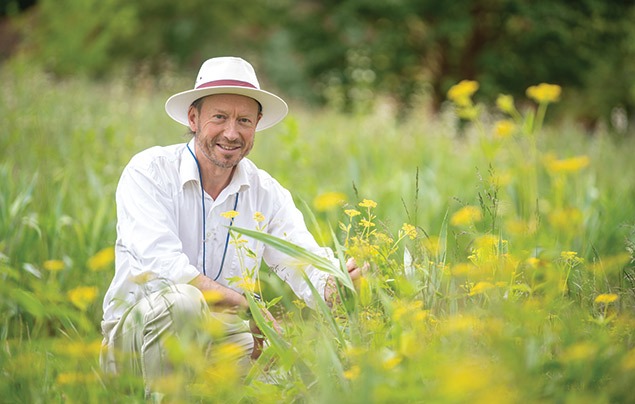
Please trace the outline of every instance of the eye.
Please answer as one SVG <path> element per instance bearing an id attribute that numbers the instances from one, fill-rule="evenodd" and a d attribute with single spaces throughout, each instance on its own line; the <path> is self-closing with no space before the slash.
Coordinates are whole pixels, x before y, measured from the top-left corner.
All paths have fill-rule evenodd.
<path id="1" fill-rule="evenodd" d="M 244 118 L 239 118 L 238 121 L 241 125 L 248 126 L 252 126 L 253 124 L 251 119 L 250 118 L 242 117 Z"/>

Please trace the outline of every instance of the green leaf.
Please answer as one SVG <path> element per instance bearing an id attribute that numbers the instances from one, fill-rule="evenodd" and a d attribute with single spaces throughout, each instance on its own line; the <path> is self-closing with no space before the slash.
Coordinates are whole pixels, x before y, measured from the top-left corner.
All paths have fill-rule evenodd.
<path id="1" fill-rule="evenodd" d="M 232 231 L 251 237 L 268 245 L 286 254 L 333 276 L 339 280 L 342 284 L 354 292 L 354 287 L 352 281 L 347 273 L 333 266 L 330 260 L 305 249 L 290 242 L 266 233 L 232 226 Z"/>

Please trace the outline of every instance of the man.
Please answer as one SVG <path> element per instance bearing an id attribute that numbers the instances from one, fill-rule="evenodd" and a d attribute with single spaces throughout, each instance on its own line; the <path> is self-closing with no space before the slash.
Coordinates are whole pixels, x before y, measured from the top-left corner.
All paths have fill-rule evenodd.
<path id="1" fill-rule="evenodd" d="M 168 336 L 203 341 L 201 331 L 191 326 L 213 317 L 223 322 L 227 339 L 243 348 L 243 361 L 258 357 L 261 341 L 254 334 L 260 334 L 256 326 L 242 319 L 249 306 L 244 293 L 251 293 L 245 283 L 253 282 L 262 259 L 310 306 L 314 306 L 314 298 L 302 275 L 286 255 L 246 237 L 242 243 L 231 242 L 230 226 L 263 230 L 337 262 L 329 249 L 319 247 L 309 232 L 289 192 L 270 176 L 246 158 L 254 143 L 255 132 L 272 127 L 287 115 L 287 104 L 279 97 L 261 89 L 252 65 L 241 59 L 232 57 L 208 59 L 200 69 L 194 89 L 176 94 L 167 100 L 165 108 L 170 117 L 189 128 L 194 137 L 187 143 L 148 149 L 133 157 L 123 172 L 116 193 L 117 213 L 116 272 L 105 298 L 102 327 L 105 347 L 101 365 L 113 372 L 125 368 L 142 373 L 147 385 L 170 373 L 170 366 L 163 343 Z M 313 286 L 328 300 L 334 291 L 328 275 L 312 267 L 303 268 Z M 353 281 L 360 276 L 360 270 L 352 259 L 346 265 Z M 218 301 L 210 307 L 204 297 L 204 293 L 214 293 Z M 270 313 L 263 309 L 263 314 L 278 327 Z"/>

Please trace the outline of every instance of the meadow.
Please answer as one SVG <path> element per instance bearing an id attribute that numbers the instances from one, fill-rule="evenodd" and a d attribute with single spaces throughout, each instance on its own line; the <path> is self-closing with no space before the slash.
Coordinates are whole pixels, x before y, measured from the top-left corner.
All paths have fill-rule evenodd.
<path id="1" fill-rule="evenodd" d="M 257 317 L 271 344 L 245 378 L 232 366 L 233 346 L 221 344 L 205 362 L 194 348 L 170 340 L 173 358 L 188 370 L 162 383 L 171 402 L 303 402 L 316 403 L 421 402 L 444 403 L 479 402 L 629 402 L 635 377 L 635 187 L 634 138 L 618 138 L 602 130 L 590 135 L 568 120 L 550 121 L 550 108 L 558 106 L 559 86 L 535 85 L 521 101 L 502 96 L 486 104 L 475 103 L 478 83 L 461 81 L 449 93 L 444 111 L 434 115 L 423 105 L 406 119 L 386 102 L 367 111 L 344 114 L 328 108 L 316 110 L 291 103 L 291 113 L 282 124 L 258 135 L 250 158 L 290 189 L 316 238 L 341 254 L 371 263 L 369 272 L 353 289 L 341 283 L 341 304 L 332 311 L 321 305 L 315 312 L 304 308 L 271 273 L 260 277 L 265 301 L 280 316 L 285 332 L 279 337 Z M 152 80 L 129 76 L 107 82 L 57 78 L 18 62 L 2 65 L 0 72 L 0 300 L 0 402 L 144 402 L 142 381 L 131 375 L 111 376 L 99 370 L 101 301 L 114 271 L 113 244 L 116 236 L 114 194 L 122 168 L 135 153 L 147 147 L 185 142 L 185 130 L 166 116 L 162 106 L 169 95 L 192 84 L 172 73 Z M 184 384 L 184 374 L 194 374 L 194 383 Z M 290 254 L 303 253 L 288 246 Z"/>

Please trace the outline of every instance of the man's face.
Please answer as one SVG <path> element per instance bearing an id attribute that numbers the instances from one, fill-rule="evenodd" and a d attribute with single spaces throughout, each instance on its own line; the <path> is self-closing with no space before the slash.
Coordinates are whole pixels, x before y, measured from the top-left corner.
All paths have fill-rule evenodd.
<path id="1" fill-rule="evenodd" d="M 243 157 L 247 156 L 253 146 L 256 126 L 261 117 L 258 104 L 254 99 L 245 96 L 230 94 L 210 95 L 204 99 L 199 113 L 196 108 L 190 107 L 188 114 L 190 129 L 195 132 L 197 150 L 210 162 L 217 167 L 227 169 L 235 167 Z"/>

